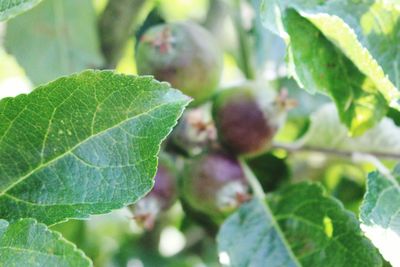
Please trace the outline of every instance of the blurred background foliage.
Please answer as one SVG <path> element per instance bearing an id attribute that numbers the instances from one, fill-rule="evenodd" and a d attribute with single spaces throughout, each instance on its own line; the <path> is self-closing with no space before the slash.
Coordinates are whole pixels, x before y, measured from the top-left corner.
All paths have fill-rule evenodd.
<path id="1" fill-rule="evenodd" d="M 107 62 L 107 55 L 101 52 L 100 38 L 96 23 L 100 21 L 107 6 L 108 0 L 98 0 L 86 1 L 84 6 L 77 2 L 80 12 L 76 12 L 65 4 L 60 4 L 60 0 L 46 0 L 30 12 L 8 22 L 0 24 L 0 98 L 29 92 L 37 83 L 47 82 L 56 77 L 87 68 L 115 68 L 119 73 L 136 74 L 136 67 L 134 59 L 136 35 L 144 21 L 151 25 L 157 19 L 161 21 L 193 20 L 205 26 L 212 32 L 224 51 L 224 70 L 220 88 L 251 78 L 261 79 L 277 89 L 286 88 L 291 98 L 297 99 L 298 105 L 289 114 L 287 122 L 275 139 L 279 142 L 294 142 L 302 137 L 309 128 L 311 114 L 330 101 L 328 97 L 321 95 L 311 95 L 299 88 L 293 80 L 286 77 L 285 58 L 285 45 L 283 41 L 265 29 L 256 15 L 260 0 L 241 1 L 237 0 L 164 0 L 130 1 L 138 4 L 126 41 L 116 62 Z M 195 266 L 219 266 L 212 232 L 208 229 L 213 227 L 204 223 L 200 223 L 183 212 L 182 205 L 178 202 L 166 213 L 152 231 L 147 232 L 140 228 L 132 218 L 132 214 L 126 209 L 100 216 L 93 216 L 87 221 L 71 221 L 53 226 L 53 229 L 61 232 L 65 238 L 76 244 L 94 261 L 95 266 L 127 266 L 131 267 L 152 266 L 172 266 L 176 267 Z M 357 214 L 365 189 L 365 175 L 377 167 L 373 160 L 356 159 L 341 155 L 312 151 L 292 151 L 285 149 L 277 148 L 248 162 L 267 193 L 283 185 L 307 179 L 319 181 L 325 186 L 330 194 L 343 202 L 345 207 Z M 75 56 L 75 61 L 70 63 L 63 69 L 56 69 L 63 57 L 62 53 Z M 48 37 L 47 43 L 54 43 L 54 46 L 41 46 L 38 34 L 44 34 Z M 55 12 L 63 12 L 63 21 L 52 21 Z M 25 20 L 32 20 L 32 25 L 26 29 L 20 29 Z M 394 161 L 386 160 L 379 166 L 394 167 Z M 392 112 L 388 115 L 397 122 L 400 117 L 396 112 Z M 35 32 L 39 26 L 49 32 Z M 49 5 L 50 11 L 42 10 Z M 152 10 L 154 17 L 148 17 Z M 16 49 L 16 43 L 22 44 Z M 31 78 L 40 76 L 40 80 Z M 30 58 L 33 53 L 37 58 Z"/>

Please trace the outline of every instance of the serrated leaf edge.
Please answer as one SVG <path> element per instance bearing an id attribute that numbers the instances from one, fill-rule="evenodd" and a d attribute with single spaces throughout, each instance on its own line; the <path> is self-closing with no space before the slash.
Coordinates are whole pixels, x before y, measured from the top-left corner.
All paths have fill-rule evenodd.
<path id="1" fill-rule="evenodd" d="M 75 252 L 79 254 L 83 259 L 87 261 L 88 265 L 89 266 L 93 266 L 93 262 L 90 258 L 86 256 L 86 254 L 73 243 L 70 241 L 64 238 L 59 232 L 51 230 L 48 226 L 42 223 L 39 223 L 36 219 L 32 218 L 22 218 L 13 222 L 13 223 L 17 223 L 22 221 L 26 221 L 32 223 L 31 225 L 33 226 L 37 226 L 42 230 L 48 233 L 57 239 L 55 240 L 63 243 L 70 248 L 72 248 L 73 252 Z M 7 229 L 10 224 L 11 223 L 6 220 L 2 219 L 0 219 L 1 220 L 5 221 L 7 224 Z M 50 255 L 54 255 L 56 256 L 58 255 L 49 253 Z M 32 251 L 36 252 L 35 250 Z"/>
<path id="2" fill-rule="evenodd" d="M 24 2 L 0 12 L 0 21 L 6 21 L 19 15 L 20 14 L 25 12 L 39 4 L 42 0 L 33 0 L 30 2 Z M 14 10 L 21 10 L 18 12 L 14 13 Z"/>

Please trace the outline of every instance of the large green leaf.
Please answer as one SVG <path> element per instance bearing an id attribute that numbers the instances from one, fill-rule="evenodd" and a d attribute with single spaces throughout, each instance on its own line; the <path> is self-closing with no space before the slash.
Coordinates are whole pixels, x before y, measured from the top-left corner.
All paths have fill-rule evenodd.
<path id="1" fill-rule="evenodd" d="M 356 267 L 381 266 L 382 262 L 379 255 L 373 246 L 361 233 L 356 217 L 351 213 L 345 210 L 339 202 L 326 196 L 322 188 L 316 184 L 302 183 L 287 188 L 273 194 L 269 201 L 272 213 L 268 209 L 266 205 L 259 200 L 254 200 L 244 205 L 224 223 L 218 236 L 220 259 L 229 266 L 272 266 L 301 266 L 326 267 L 349 266 Z"/>
<path id="2" fill-rule="evenodd" d="M 357 1 L 337 0 L 324 1 L 316 0 L 264 0 L 264 4 L 261 12 L 266 26 L 286 39 L 289 46 L 290 69 L 297 80 L 303 87 L 312 92 L 317 90 L 325 92 L 332 96 L 336 103 L 341 119 L 355 135 L 361 134 L 382 118 L 388 104 L 397 108 L 400 95 L 398 89 L 400 85 L 400 53 L 398 47 L 398 37 L 400 33 L 400 9 L 388 1 L 374 0 Z"/>
<path id="3" fill-rule="evenodd" d="M 0 219 L 0 265 L 9 267 L 14 266 L 16 267 L 21 266 L 54 266 L 77 267 L 92 266 L 91 262 L 76 246 L 62 238 L 59 233 L 50 231 L 45 225 L 38 223 L 32 219 L 23 219 L 10 224 L 6 221 Z"/>
<path id="4" fill-rule="evenodd" d="M 30 9 L 36 5 L 43 0 L 0 0 L 0 21 L 6 20 L 11 18 Z"/>
<path id="5" fill-rule="evenodd" d="M 385 259 L 389 261 L 394 266 L 400 266 L 399 248 L 400 246 L 400 167 L 398 170 L 394 172 L 394 177 L 388 177 L 378 172 L 374 172 L 368 175 L 367 191 L 362 205 L 360 217 L 362 223 L 361 228 L 379 250 Z"/>
<path id="6" fill-rule="evenodd" d="M 158 82 L 149 77 L 140 77 L 119 75 L 109 71 L 86 71 L 81 73 L 60 79 L 38 88 L 28 95 L 21 95 L 15 98 L 6 98 L 0 101 L 0 217 L 11 221 L 22 217 L 32 217 L 41 222 L 51 224 L 69 218 L 84 218 L 91 214 L 104 213 L 136 201 L 151 189 L 157 163 L 157 156 L 161 142 L 171 130 L 189 99 L 176 90 L 170 89 L 168 84 Z"/>
<path id="7" fill-rule="evenodd" d="M 63 75 L 71 74 L 89 68 L 99 67 L 102 63 L 102 59 L 99 48 L 96 19 L 96 15 L 91 0 L 45 0 L 33 10 L 22 15 L 10 21 L 7 25 L 5 44 L 8 51 L 15 56 L 18 61 L 34 84 L 41 84 L 50 81 Z"/>

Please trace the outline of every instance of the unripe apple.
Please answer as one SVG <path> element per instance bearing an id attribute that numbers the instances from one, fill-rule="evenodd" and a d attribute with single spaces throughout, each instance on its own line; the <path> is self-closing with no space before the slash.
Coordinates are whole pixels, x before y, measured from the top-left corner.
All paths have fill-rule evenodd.
<path id="1" fill-rule="evenodd" d="M 209 215 L 217 221 L 220 221 L 239 206 L 243 202 L 249 198 L 247 181 L 239 162 L 233 157 L 222 152 L 212 152 L 212 153 L 193 158 L 186 163 L 183 174 L 181 178 L 182 189 L 182 193 L 185 200 L 193 209 Z"/>
<path id="2" fill-rule="evenodd" d="M 215 91 L 218 85 L 222 71 L 222 53 L 216 42 L 208 31 L 193 22 L 177 22 L 157 25 L 152 27 L 143 34 L 139 41 L 136 54 L 136 61 L 138 73 L 142 75 L 153 75 L 157 80 L 169 82 L 173 87 L 179 89 L 184 93 L 194 98 L 194 105 L 201 103 L 210 97 Z"/>
<path id="3" fill-rule="evenodd" d="M 212 112 L 213 117 L 217 130 L 217 135 L 222 145 L 235 154 L 248 156 L 252 156 L 260 154 L 266 151 L 270 148 L 274 136 L 284 121 L 286 114 L 288 102 L 285 95 L 278 95 L 274 90 L 249 82 L 244 84 L 221 91 L 214 97 Z"/>

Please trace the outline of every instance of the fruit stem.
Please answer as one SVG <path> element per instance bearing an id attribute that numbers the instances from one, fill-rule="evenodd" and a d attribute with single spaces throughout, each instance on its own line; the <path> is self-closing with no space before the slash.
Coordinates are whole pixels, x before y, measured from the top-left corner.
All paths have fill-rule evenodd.
<path id="1" fill-rule="evenodd" d="M 242 168 L 246 178 L 253 192 L 256 197 L 262 200 L 264 200 L 265 196 L 265 194 L 262 187 L 257 178 L 249 167 L 247 163 L 243 157 L 239 157 L 239 160 L 238 158 L 239 163 Z"/>

